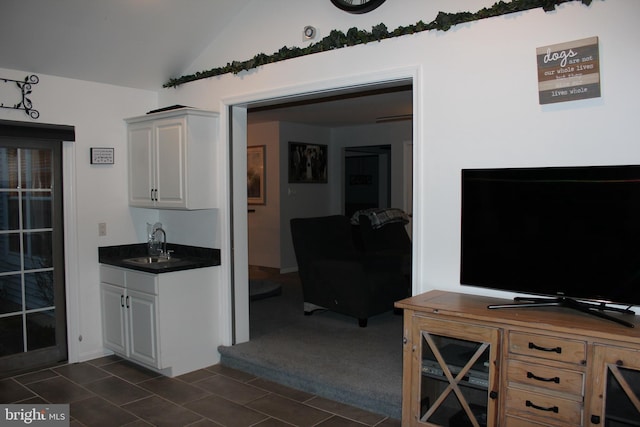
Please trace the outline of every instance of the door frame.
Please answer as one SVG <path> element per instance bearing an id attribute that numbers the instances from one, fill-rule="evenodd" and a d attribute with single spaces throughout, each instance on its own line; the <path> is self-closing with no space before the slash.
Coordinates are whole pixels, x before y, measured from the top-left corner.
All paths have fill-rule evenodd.
<path id="1" fill-rule="evenodd" d="M 411 82 L 413 95 L 413 142 L 421 139 L 420 122 L 414 118 L 420 117 L 420 105 L 419 101 L 421 66 L 411 66 L 337 79 L 318 81 L 305 84 L 246 94 L 241 96 L 225 98 L 221 100 L 221 134 L 227 142 L 225 146 L 227 163 L 223 181 L 226 188 L 222 189 L 227 195 L 228 208 L 221 212 L 222 229 L 221 244 L 223 259 L 222 278 L 224 283 L 229 284 L 221 289 L 221 300 L 229 303 L 221 303 L 222 331 L 222 338 L 225 343 L 231 345 L 249 341 L 248 238 L 246 180 L 247 112 L 249 107 L 286 102 L 298 99 L 324 96 L 343 91 L 365 90 L 376 86 L 395 85 L 401 82 Z M 413 232 L 418 232 L 420 227 L 418 215 L 414 215 Z M 419 257 L 420 249 L 414 238 L 413 251 L 414 257 Z M 418 158 L 419 145 L 414 143 L 414 158 Z M 414 283 L 420 281 L 419 272 L 413 271 Z M 421 210 L 414 197 L 414 213 Z M 414 182 L 420 182 L 419 177 L 414 177 Z M 414 183 L 414 193 L 417 187 Z"/>
<path id="2" fill-rule="evenodd" d="M 78 265 L 77 260 L 79 255 L 78 248 L 77 201 L 75 190 L 76 170 L 70 165 L 76 165 L 76 158 L 75 145 L 73 141 L 62 141 L 63 190 L 63 216 L 65 257 L 66 310 L 67 320 L 67 343 L 68 363 L 75 363 L 80 362 L 80 344 L 82 340 L 80 329 L 81 324 L 79 295 L 80 291 Z"/>
<path id="3" fill-rule="evenodd" d="M 410 237 L 413 241 L 413 187 L 414 179 L 413 154 L 414 152 L 413 141 L 403 141 L 403 188 L 404 192 L 403 197 L 403 210 L 408 214 L 411 219 L 407 226 L 407 230 Z"/>
<path id="4" fill-rule="evenodd" d="M 375 178 L 377 181 L 377 207 L 385 208 L 391 207 L 392 181 L 392 163 L 391 144 L 380 144 L 376 145 L 348 146 L 342 148 L 342 169 L 341 174 L 343 181 L 342 186 L 342 211 L 349 216 L 347 209 L 348 200 L 347 189 L 347 182 L 348 178 L 347 173 L 348 163 L 349 159 L 358 158 L 375 158 L 377 162 L 377 170 L 378 174 Z M 381 147 L 388 147 L 388 152 L 383 152 L 378 149 Z M 352 153 L 362 153 L 359 155 Z"/>

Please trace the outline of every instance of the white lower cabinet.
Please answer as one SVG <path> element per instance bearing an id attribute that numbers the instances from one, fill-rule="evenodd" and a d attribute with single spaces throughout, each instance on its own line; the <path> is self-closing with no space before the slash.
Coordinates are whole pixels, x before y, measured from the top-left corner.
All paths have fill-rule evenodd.
<path id="1" fill-rule="evenodd" d="M 214 287 L 211 277 L 211 267 L 170 273 L 153 274 L 102 265 L 100 266 L 103 343 L 106 348 L 123 357 L 169 376 L 175 376 L 218 363 L 215 325 L 213 317 Z"/>
<path id="2" fill-rule="evenodd" d="M 116 286 L 102 281 L 101 286 L 102 319 L 103 341 L 104 346 L 117 353 L 128 356 L 126 311 L 125 308 L 125 290 L 123 286 Z"/>
<path id="3" fill-rule="evenodd" d="M 129 326 L 128 324 L 129 342 L 129 358 L 133 360 L 159 368 L 161 367 L 158 361 L 157 330 L 157 303 L 158 297 L 154 295 L 128 290 L 126 308 L 128 312 Z"/>

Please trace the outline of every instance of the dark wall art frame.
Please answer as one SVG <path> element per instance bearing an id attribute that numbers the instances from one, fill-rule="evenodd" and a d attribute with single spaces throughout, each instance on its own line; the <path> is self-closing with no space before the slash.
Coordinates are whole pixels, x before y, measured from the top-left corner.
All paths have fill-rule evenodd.
<path id="1" fill-rule="evenodd" d="M 297 142 L 289 142 L 288 151 L 288 183 L 327 183 L 327 169 L 328 149 L 328 145 L 312 144 Z"/>
<path id="2" fill-rule="evenodd" d="M 260 146 L 253 146 L 247 147 L 247 203 L 253 205 L 266 205 L 266 148 L 264 144 Z"/>

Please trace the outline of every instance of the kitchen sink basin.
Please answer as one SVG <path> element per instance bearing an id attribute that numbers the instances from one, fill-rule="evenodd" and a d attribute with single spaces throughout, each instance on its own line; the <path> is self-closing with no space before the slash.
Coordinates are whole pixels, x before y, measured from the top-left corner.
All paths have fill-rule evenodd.
<path id="1" fill-rule="evenodd" d="M 164 264 L 168 264 L 181 261 L 181 258 L 169 258 L 153 256 L 144 256 L 140 257 L 125 259 L 124 262 L 135 264 L 149 265 Z"/>

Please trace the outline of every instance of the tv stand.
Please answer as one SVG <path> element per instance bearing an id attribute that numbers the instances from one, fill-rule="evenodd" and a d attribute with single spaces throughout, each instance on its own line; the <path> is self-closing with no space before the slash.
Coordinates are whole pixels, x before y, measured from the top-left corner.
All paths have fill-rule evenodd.
<path id="1" fill-rule="evenodd" d="M 627 327 L 634 328 L 634 324 L 625 320 L 607 314 L 603 311 L 610 311 L 633 315 L 636 313 L 629 309 L 625 309 L 611 306 L 604 303 L 593 303 L 578 301 L 574 299 L 565 297 L 551 298 L 515 297 L 514 304 L 496 304 L 487 306 L 490 309 L 515 308 L 523 308 L 540 307 L 555 306 L 568 308 L 582 312 L 623 325 Z"/>
<path id="2" fill-rule="evenodd" d="M 403 309 L 403 406 L 402 425 L 407 427 L 458 426 L 565 427 L 639 426 L 640 413 L 640 316 L 622 316 L 634 324 L 636 328 L 628 328 L 571 310 L 541 307 L 522 310 L 488 310 L 487 305 L 513 304 L 513 300 L 434 290 L 394 303 L 396 307 Z"/>

